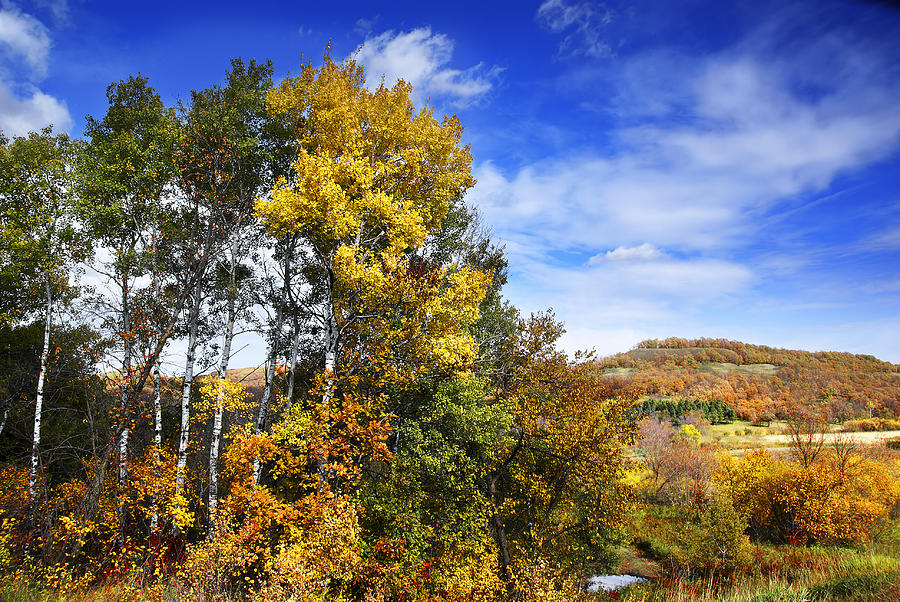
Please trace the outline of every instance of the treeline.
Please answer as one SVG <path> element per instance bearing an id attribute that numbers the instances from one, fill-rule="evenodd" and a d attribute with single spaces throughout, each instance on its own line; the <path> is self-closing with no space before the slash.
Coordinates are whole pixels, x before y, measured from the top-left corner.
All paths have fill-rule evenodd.
<path id="1" fill-rule="evenodd" d="M 462 198 L 474 181 L 459 121 L 414 108 L 407 83 L 369 89 L 360 66 L 326 58 L 320 68 L 305 63 L 297 76 L 274 83 L 271 63 L 233 61 L 223 83 L 191 92 L 189 100 L 168 107 L 143 76 L 110 84 L 106 114 L 87 118 L 83 140 L 45 130 L 0 141 L 0 522 L 0 570 L 6 580 L 37 580 L 65 590 L 119 582 L 152 593 L 204 599 L 244 597 L 384 600 L 571 598 L 581 576 L 611 563 L 628 495 L 620 480 L 635 427 L 634 397 L 618 395 L 596 362 L 570 362 L 553 345 L 563 331 L 550 314 L 522 318 L 501 296 L 507 261 Z M 259 331 L 267 340 L 264 377 L 256 395 L 227 377 L 238 332 Z M 174 371 L 163 359 L 181 356 Z"/>
<path id="2" fill-rule="evenodd" d="M 852 354 L 844 352 L 813 352 L 775 348 L 718 338 L 687 339 L 678 337 L 670 337 L 662 340 L 650 339 L 642 341 L 636 345 L 635 349 L 690 349 L 718 355 L 724 359 L 709 361 L 728 361 L 737 360 L 732 363 L 743 364 L 770 363 L 781 366 L 794 365 L 810 365 L 816 362 L 825 362 L 844 365 L 849 369 L 889 372 L 898 373 L 898 366 L 866 354 Z"/>
<path id="3" fill-rule="evenodd" d="M 874 417 L 894 417 L 900 415 L 900 373 L 896 366 L 867 355 L 831 352 L 811 352 L 775 349 L 719 339 L 672 339 L 642 341 L 635 350 L 603 358 L 600 364 L 606 368 L 628 368 L 628 374 L 617 373 L 610 376 L 619 386 L 638 395 L 667 396 L 708 401 L 718 398 L 734 409 L 741 419 L 763 422 L 785 418 L 794 404 L 825 404 L 831 422 Z"/>

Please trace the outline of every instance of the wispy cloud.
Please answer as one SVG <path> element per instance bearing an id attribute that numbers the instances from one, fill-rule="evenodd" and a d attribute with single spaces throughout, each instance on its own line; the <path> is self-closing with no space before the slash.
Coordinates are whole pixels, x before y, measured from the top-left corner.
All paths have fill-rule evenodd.
<path id="1" fill-rule="evenodd" d="M 13 7 L 0 9 L 0 46 L 3 50 L 5 61 L 24 59 L 30 71 L 30 75 L 39 78 L 45 76 L 50 41 L 46 28 L 38 20 L 31 16 L 20 12 Z"/>
<path id="2" fill-rule="evenodd" d="M 893 224 L 876 233 L 864 240 L 861 244 L 862 249 L 870 252 L 900 250 L 900 224 Z"/>
<path id="3" fill-rule="evenodd" d="M 497 66 L 490 67 L 480 64 L 462 70 L 450 67 L 454 49 L 454 42 L 444 34 L 433 33 L 428 26 L 405 32 L 387 31 L 375 36 L 367 37 L 363 46 L 356 56 L 357 61 L 365 66 L 369 85 L 376 86 L 382 81 L 389 87 L 401 79 L 413 84 L 414 101 L 421 103 L 430 97 L 443 99 L 457 106 L 466 106 L 485 96 L 492 88 L 502 70 Z"/>
<path id="4" fill-rule="evenodd" d="M 63 24 L 68 23 L 70 11 L 68 0 L 34 0 L 35 5 L 44 8 L 48 9 L 54 21 L 58 24 Z"/>
<path id="5" fill-rule="evenodd" d="M 540 6 L 536 14 L 536 21 L 551 31 L 564 36 L 558 49 L 561 56 L 587 55 L 593 57 L 609 56 L 613 52 L 602 36 L 605 26 L 609 24 L 613 17 L 613 12 L 604 5 L 593 2 L 567 2 L 567 0 L 545 0 Z"/>
<path id="6" fill-rule="evenodd" d="M 52 123 L 63 130 L 71 125 L 71 118 L 63 102 L 41 91 L 35 84 L 46 76 L 51 42 L 46 26 L 32 16 L 21 12 L 13 5 L 5 5 L 0 11 L 0 129 L 8 135 L 21 135 Z"/>
<path id="7" fill-rule="evenodd" d="M 793 71 L 767 65 L 759 56 L 710 57 L 694 76 L 686 78 L 681 88 L 658 98 L 690 108 L 686 117 L 637 126 L 627 119 L 613 133 L 616 153 L 587 152 L 533 162 L 510 174 L 489 162 L 477 168 L 478 185 L 471 195 L 499 230 L 509 233 L 524 231 L 541 239 L 548 249 L 578 248 L 587 250 L 648 243 L 666 248 L 707 250 L 741 245 L 758 226 L 757 219 L 801 194 L 825 190 L 837 176 L 888 155 L 900 143 L 900 85 L 892 83 L 866 89 L 865 99 L 851 93 L 858 82 L 853 77 L 833 81 L 831 89 L 814 98 L 796 91 Z"/>

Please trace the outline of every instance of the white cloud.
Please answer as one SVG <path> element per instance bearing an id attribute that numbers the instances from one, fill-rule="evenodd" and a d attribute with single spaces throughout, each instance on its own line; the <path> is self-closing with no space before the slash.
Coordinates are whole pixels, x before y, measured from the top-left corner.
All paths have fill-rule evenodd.
<path id="1" fill-rule="evenodd" d="M 602 4 L 591 2 L 577 2 L 569 3 L 565 0 L 546 0 L 540 6 L 536 14 L 536 20 L 554 33 L 565 34 L 559 48 L 560 54 L 564 56 L 585 55 L 596 57 L 609 56 L 612 50 L 601 36 L 603 28 L 612 20 L 612 12 Z"/>
<path id="2" fill-rule="evenodd" d="M 366 39 L 365 43 L 356 56 L 356 60 L 366 68 L 368 85 L 375 87 L 383 80 L 388 87 L 402 79 L 412 84 L 414 101 L 420 103 L 430 97 L 447 98 L 451 103 L 464 106 L 482 97 L 491 90 L 501 70 L 497 67 L 489 67 L 479 64 L 464 70 L 448 68 L 454 49 L 454 42 L 444 34 L 434 33 L 427 26 L 407 32 L 388 31 Z"/>
<path id="3" fill-rule="evenodd" d="M 802 270 L 805 265 L 779 236 L 782 221 L 814 194 L 824 192 L 836 178 L 891 155 L 900 143 L 900 82 L 877 73 L 893 73 L 890 65 L 859 42 L 830 38 L 828 59 L 820 51 L 806 50 L 804 55 L 777 56 L 778 43 L 755 42 L 702 58 L 655 53 L 623 60 L 607 69 L 627 84 L 607 108 L 621 126 L 611 131 L 606 147 L 550 156 L 510 170 L 486 161 L 474 169 L 478 183 L 468 196 L 507 245 L 511 274 L 508 297 L 527 312 L 553 306 L 573 331 L 563 343 L 569 351 L 590 341 L 609 354 L 629 338 L 708 335 L 752 338 L 735 316 L 749 317 L 777 266 L 782 272 Z M 578 33 L 578 4 L 554 0 L 541 5 L 557 17 L 546 24 L 551 30 Z M 788 324 L 795 315 L 786 303 L 746 323 Z M 870 239 L 873 246 L 896 248 L 897 230 L 886 223 L 883 232 Z M 611 82 L 567 80 L 590 94 Z M 797 308 L 810 300 L 796 283 L 786 286 L 795 291 Z M 713 316 L 719 316 L 728 330 L 710 332 Z M 814 68 L 829 63 L 828 71 Z"/>
<path id="4" fill-rule="evenodd" d="M 667 255 L 648 242 L 641 245 L 632 247 L 620 246 L 613 250 L 598 254 L 590 258 L 589 263 L 592 265 L 604 260 L 609 261 L 635 262 L 638 261 L 651 261 L 664 258 Z"/>
<path id="5" fill-rule="evenodd" d="M 36 130 L 51 124 L 63 130 L 71 126 L 71 119 L 65 103 L 37 89 L 33 82 L 38 81 L 46 75 L 51 40 L 45 26 L 31 15 L 22 13 L 15 8 L 6 7 L 0 10 L 0 130 L 7 135 L 23 135 L 32 130 Z M 66 2 L 52 2 L 48 5 L 56 18 L 63 18 L 67 9 Z"/>
<path id="6" fill-rule="evenodd" d="M 824 190 L 836 176 L 888 155 L 900 142 L 900 105 L 896 86 L 869 90 L 863 103 L 846 89 L 858 85 L 854 79 L 835 82 L 835 90 L 814 100 L 793 92 L 789 76 L 750 57 L 712 59 L 671 100 L 690 107 L 689 117 L 613 131 L 619 152 L 612 155 L 588 152 L 533 162 L 508 175 L 490 162 L 476 167 L 478 183 L 469 195 L 500 233 L 526 231 L 548 249 L 592 249 L 643 244 L 693 251 L 728 248 L 748 239 L 764 221 L 756 219 L 790 203 L 796 195 Z"/>
<path id="7" fill-rule="evenodd" d="M 378 19 L 376 17 L 371 19 L 367 19 L 361 18 L 356 21 L 354 28 L 354 32 L 359 35 L 367 37 L 374 30 L 374 26 Z"/>
<path id="8" fill-rule="evenodd" d="M 41 78 L 46 73 L 46 65 L 50 42 L 46 29 L 40 22 L 31 16 L 12 9 L 1 9 L 0 14 L 0 44 L 3 48 L 7 56 L 24 58 L 34 75 Z"/>
<path id="9" fill-rule="evenodd" d="M 12 92 L 4 83 L 0 82 L 0 130 L 9 136 L 22 136 L 31 131 L 35 131 L 47 125 L 53 124 L 57 131 L 68 129 L 71 125 L 71 119 L 67 108 L 61 101 L 38 90 L 34 90 L 30 96 L 22 97 Z"/>
<path id="10" fill-rule="evenodd" d="M 536 253 L 526 241 L 506 244 L 510 257 L 511 280 L 504 293 L 526 314 L 552 307 L 557 315 L 567 326 L 568 332 L 560 344 L 568 352 L 595 347 L 602 355 L 624 350 L 642 339 L 690 332 L 689 324 L 699 324 L 705 308 L 731 306 L 754 285 L 757 279 L 751 269 L 737 263 L 714 259 L 696 258 L 679 260 L 667 258 L 641 262 L 629 261 L 604 261 L 590 265 L 562 265 Z"/>

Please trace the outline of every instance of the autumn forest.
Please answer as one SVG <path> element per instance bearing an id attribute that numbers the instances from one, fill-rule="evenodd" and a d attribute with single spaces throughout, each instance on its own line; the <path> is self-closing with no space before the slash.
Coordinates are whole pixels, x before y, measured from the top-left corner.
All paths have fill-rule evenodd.
<path id="1" fill-rule="evenodd" d="M 744 600 L 895 599 L 900 573 L 900 411 L 900 367 L 869 355 L 783 350 L 722 339 L 648 339 L 629 351 L 600 358 L 590 352 L 568 355 L 556 345 L 565 329 L 551 310 L 525 316 L 502 296 L 508 267 L 503 247 L 464 195 L 473 186 L 472 157 L 458 119 L 415 106 L 410 84 L 371 86 L 355 61 L 304 62 L 295 76 L 275 82 L 271 63 L 233 60 L 223 81 L 168 107 L 146 78 L 136 76 L 108 85 L 106 113 L 87 117 L 82 139 L 46 130 L 0 140 L 0 596 L 17 600 L 588 600 Z M 233 366 L 237 337 L 252 330 L 264 338 L 266 351 L 258 367 Z M 628 574 L 645 581 L 622 591 L 597 586 L 596 576 Z"/>

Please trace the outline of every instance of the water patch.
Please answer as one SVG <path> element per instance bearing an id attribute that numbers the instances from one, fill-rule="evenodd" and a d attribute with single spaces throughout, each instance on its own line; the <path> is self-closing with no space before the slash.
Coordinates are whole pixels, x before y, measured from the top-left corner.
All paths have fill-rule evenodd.
<path id="1" fill-rule="evenodd" d="M 606 591 L 612 591 L 622 589 L 635 584 L 646 582 L 646 578 L 630 575 L 598 575 L 592 577 L 587 580 L 587 588 L 589 593 L 596 593 L 601 590 Z"/>

